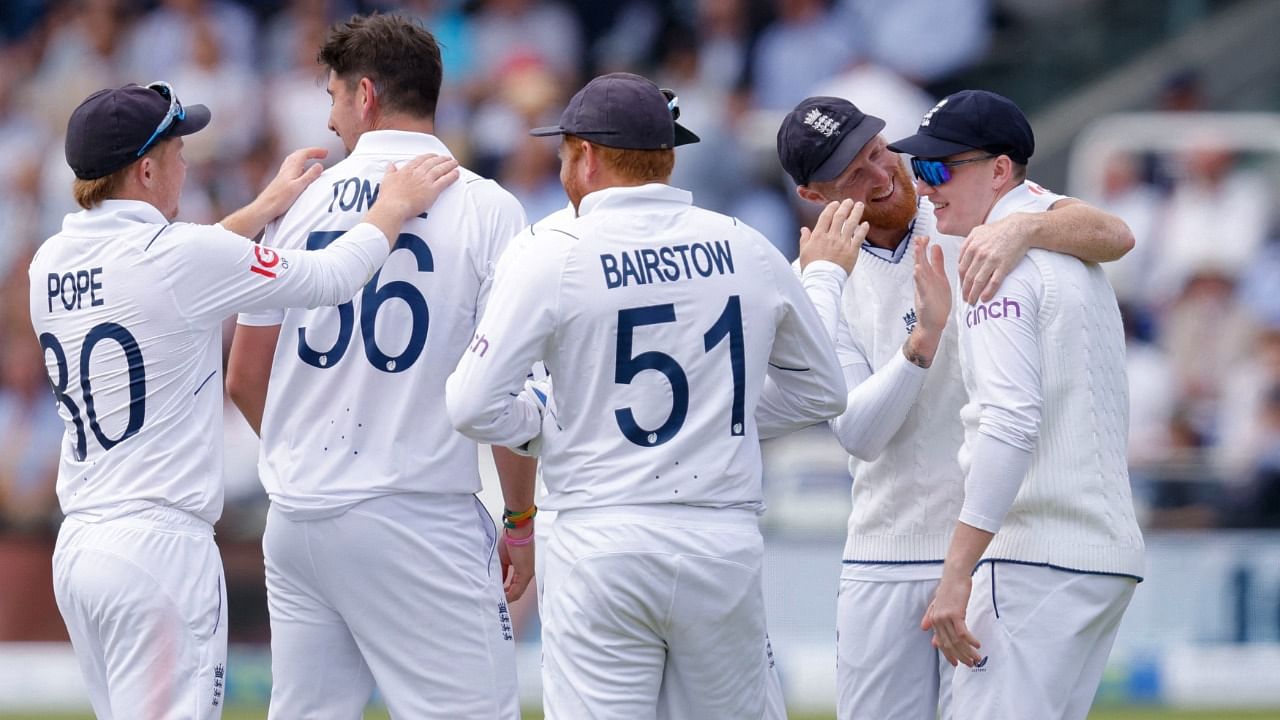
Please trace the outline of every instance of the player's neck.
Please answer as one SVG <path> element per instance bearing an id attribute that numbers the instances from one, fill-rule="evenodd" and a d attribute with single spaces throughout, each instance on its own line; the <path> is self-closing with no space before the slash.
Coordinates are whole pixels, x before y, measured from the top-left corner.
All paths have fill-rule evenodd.
<path id="1" fill-rule="evenodd" d="M 867 243 L 875 247 L 891 250 L 896 249 L 901 242 L 909 226 L 905 226 L 896 228 L 889 228 L 873 225 L 869 228 L 866 240 Z"/>
<path id="2" fill-rule="evenodd" d="M 400 114 L 388 114 L 378 118 L 368 130 L 389 130 L 421 133 L 434 135 L 434 119 L 430 117 L 423 118 Z"/>

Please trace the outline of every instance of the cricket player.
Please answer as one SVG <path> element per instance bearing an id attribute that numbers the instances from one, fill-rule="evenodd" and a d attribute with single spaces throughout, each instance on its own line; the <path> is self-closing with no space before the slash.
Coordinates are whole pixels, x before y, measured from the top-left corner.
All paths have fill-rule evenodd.
<path id="1" fill-rule="evenodd" d="M 539 395 L 520 391 L 530 363 L 543 359 L 555 383 L 555 432 L 540 437 L 548 507 L 559 510 L 547 550 L 543 613 L 544 699 L 548 718 L 761 718 L 766 712 L 770 671 L 761 585 L 762 543 L 756 516 L 763 510 L 755 410 L 767 376 L 786 403 L 815 423 L 843 410 L 845 391 L 831 343 L 784 258 L 757 232 L 732 218 L 692 207 L 690 194 L 667 185 L 676 147 L 698 137 L 675 122 L 676 100 L 639 75 L 616 73 L 595 78 L 571 99 L 558 126 L 533 130 L 535 135 L 561 136 L 561 179 L 578 218 L 547 233 L 521 233 L 499 265 L 488 310 L 446 390 L 450 417 L 462 432 L 479 440 L 518 447 L 539 436 L 545 408 Z"/>
<path id="2" fill-rule="evenodd" d="M 263 542 L 272 633 L 272 718 L 356 718 L 377 685 L 393 716 L 409 718 L 518 718 L 513 632 L 506 602 L 520 596 L 533 575 L 534 460 L 494 449 L 508 514 L 521 518 L 500 549 L 494 523 L 475 495 L 481 488 L 476 444 L 454 430 L 444 409 L 444 382 L 471 341 L 498 257 L 526 222 L 517 200 L 495 183 L 462 168 L 461 181 L 443 193 L 427 215 L 407 222 L 384 269 L 336 309 L 271 311 L 241 315 L 228 371 L 231 396 L 261 436 L 260 474 L 271 501 Z M 267 233 L 268 240 L 287 248 L 321 247 L 350 227 L 378 196 L 386 163 L 422 153 L 451 154 L 432 132 L 442 73 L 439 47 L 430 33 L 406 17 L 374 14 L 335 24 L 319 53 L 333 101 L 329 124 L 350 154 L 324 174 Z M 515 567 L 505 592 L 498 551 Z"/>
<path id="3" fill-rule="evenodd" d="M 379 204 L 322 251 L 272 249 L 247 240 L 287 207 L 321 170 L 307 161 L 324 155 L 318 148 L 292 153 L 257 200 L 214 226 L 174 223 L 185 178 L 182 137 L 205 128 L 211 113 L 204 105 L 184 106 L 168 83 L 96 91 L 73 112 L 66 131 L 66 158 L 75 175 L 74 194 L 84 211 L 66 216 L 61 232 L 44 242 L 30 265 L 30 312 L 43 352 L 59 412 L 66 424 L 57 487 L 64 519 L 53 558 L 56 598 L 77 654 L 96 716 L 103 719 L 188 720 L 220 717 L 226 670 L 226 592 L 212 525 L 222 512 L 222 320 L 233 311 L 338 303 L 359 288 L 384 261 L 404 221 L 420 213 L 457 174 L 448 158 L 420 159 L 388 173 Z"/>
<path id="4" fill-rule="evenodd" d="M 1144 548 L 1131 497 L 1126 465 L 1127 401 L 1124 337 L 1115 296 L 1100 267 L 1065 254 L 1034 249 L 1015 266 L 993 299 L 960 305 L 955 312 L 964 382 L 970 400 L 963 409 L 965 494 L 934 601 L 923 618 L 922 627 L 933 631 L 934 643 L 952 664 L 962 663 L 953 680 L 954 715 L 958 718 L 1000 717 L 1080 719 L 1087 716 L 1124 611 L 1144 570 Z M 1039 212 L 1052 194 L 1026 179 L 1026 164 L 1034 149 L 1033 131 L 1017 105 L 1006 98 L 986 91 L 961 91 L 946 98 L 927 115 L 916 134 L 890 146 L 911 156 L 919 193 L 933 200 L 939 231 L 957 236 L 1020 212 Z"/>
<path id="5" fill-rule="evenodd" d="M 1043 246 L 1097 261 L 1119 258 L 1132 246 L 1132 236 L 1122 221 L 1071 198 L 1041 195 L 1040 214 L 1017 213 L 974 231 L 963 241 L 935 227 L 935 205 L 917 195 L 902 161 L 880 134 L 884 122 L 840 98 L 812 97 L 801 102 L 782 122 L 778 135 L 778 155 L 804 201 L 828 204 L 812 231 L 802 230 L 800 260 L 805 288 L 833 336 L 849 391 L 847 410 L 830 425 L 851 458 L 852 506 L 841 576 L 837 620 L 837 712 L 841 720 L 930 720 L 947 716 L 951 668 L 918 625 L 936 590 L 948 541 L 963 499 L 963 476 L 956 456 L 964 437 L 958 414 L 967 399 L 959 368 L 955 323 L 949 321 L 955 291 L 974 296 L 994 292 L 1006 270 L 1032 246 Z M 839 246 L 826 240 L 843 226 L 837 202 L 864 204 L 859 218 L 871 226 L 850 276 Z M 784 414 L 766 402 L 756 416 L 769 435 L 794 429 Z"/>

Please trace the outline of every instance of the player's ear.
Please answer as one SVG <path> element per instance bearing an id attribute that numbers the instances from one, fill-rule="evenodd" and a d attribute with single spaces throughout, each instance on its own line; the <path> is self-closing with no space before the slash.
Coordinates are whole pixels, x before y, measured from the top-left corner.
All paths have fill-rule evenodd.
<path id="1" fill-rule="evenodd" d="M 377 101 L 377 96 L 376 87 L 372 79 L 366 76 L 362 76 L 358 82 L 356 90 L 361 110 L 362 116 L 370 116 L 376 107 Z"/>
<path id="2" fill-rule="evenodd" d="M 155 183 L 158 172 L 158 168 L 152 156 L 152 153 L 148 153 L 136 162 L 130 169 L 130 173 L 134 178 L 138 185 L 144 188 L 150 188 Z"/>
<path id="3" fill-rule="evenodd" d="M 588 177 L 593 177 L 597 175 L 601 168 L 602 159 L 599 153 L 595 150 L 595 146 L 588 141 L 580 139 L 576 141 L 581 143 L 582 155 L 586 172 Z"/>
<path id="4" fill-rule="evenodd" d="M 821 205 L 825 205 L 826 201 L 823 195 L 806 185 L 800 185 L 796 187 L 797 194 L 802 200 Z"/>
<path id="5" fill-rule="evenodd" d="M 1009 183 L 1013 176 L 1014 170 L 1014 166 L 1012 160 L 1006 155 L 1000 155 L 993 161 L 993 175 L 992 184 L 994 188 L 1002 188 Z"/>

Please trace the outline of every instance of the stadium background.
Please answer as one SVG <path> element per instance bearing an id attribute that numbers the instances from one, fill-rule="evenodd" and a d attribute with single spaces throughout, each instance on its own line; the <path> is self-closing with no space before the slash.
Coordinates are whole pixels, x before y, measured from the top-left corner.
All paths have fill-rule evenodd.
<path id="1" fill-rule="evenodd" d="M 212 106 L 212 125 L 187 141 L 188 175 L 182 218 L 209 223 L 249 200 L 289 149 L 317 143 L 339 158 L 341 147 L 325 127 L 328 105 L 313 53 L 329 21 L 356 11 L 396 8 L 422 18 L 445 47 L 446 78 L 437 131 L 471 167 L 504 183 L 534 219 L 563 206 L 554 143 L 528 139 L 525 128 L 553 123 L 568 96 L 594 73 L 621 69 L 640 72 L 679 92 L 683 119 L 705 142 L 680 150 L 674 184 L 693 190 L 696 203 L 745 219 L 793 257 L 798 226 L 810 219 L 776 163 L 772 140 L 782 113 L 807 94 L 840 94 L 888 120 L 889 139 L 905 136 L 936 99 L 963 86 L 992 89 L 1016 99 L 1031 116 L 1039 144 L 1029 174 L 1043 184 L 1078 196 L 1125 217 L 1137 235 L 1137 249 L 1110 270 L 1127 319 L 1132 408 L 1130 460 L 1135 494 L 1151 551 L 1149 572 L 1127 616 L 1097 702 L 1096 718 L 1280 718 L 1280 226 L 1275 212 L 1280 184 L 1280 1 L 1252 0 L 417 0 L 401 3 L 352 0 L 4 0 L 0 10 L 0 718 L 88 717 L 81 684 L 52 596 L 49 560 L 59 518 L 53 490 L 61 429 L 27 317 L 25 269 L 31 253 L 73 207 L 60 135 L 71 109 L 91 91 L 128 82 L 171 81 L 183 100 Z M 833 703 L 834 595 L 849 495 L 844 455 L 823 430 L 767 444 L 767 588 L 771 627 L 790 703 L 801 717 L 828 717 Z M 255 476 L 253 434 L 227 405 L 227 509 L 217 531 L 228 574 L 231 643 L 227 718 L 261 717 L 269 682 L 268 634 L 259 543 L 266 503 Z M 532 598 L 517 606 L 522 692 L 530 707 L 537 706 L 537 616 Z"/>

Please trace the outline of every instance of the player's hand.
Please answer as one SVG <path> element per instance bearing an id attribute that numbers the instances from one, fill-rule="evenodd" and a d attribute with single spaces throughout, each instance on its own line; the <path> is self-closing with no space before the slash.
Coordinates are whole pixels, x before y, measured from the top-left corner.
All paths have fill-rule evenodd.
<path id="1" fill-rule="evenodd" d="M 869 229 L 869 224 L 861 221 L 864 203 L 847 200 L 829 203 L 822 211 L 812 230 L 802 227 L 799 245 L 799 259 L 801 271 L 811 262 L 819 260 L 830 261 L 842 267 L 846 273 L 851 273 L 856 263 L 859 251 Z"/>
<path id="2" fill-rule="evenodd" d="M 526 545 L 516 546 L 508 545 L 505 540 L 506 536 L 505 531 L 498 543 L 498 549 L 505 595 L 508 602 L 513 602 L 523 595 L 534 576 L 535 560 L 535 542 L 533 541 Z M 516 537 L 521 538 L 525 537 L 525 527 L 513 531 Z M 528 525 L 527 529 L 529 536 L 533 534 L 533 525 Z"/>
<path id="3" fill-rule="evenodd" d="M 309 147 L 297 150 L 289 154 L 282 163 L 276 175 L 259 196 L 271 218 L 277 217 L 285 212 L 294 203 L 304 190 L 318 178 L 325 168 L 317 162 L 326 157 L 328 153 L 326 149 L 319 147 Z"/>
<path id="4" fill-rule="evenodd" d="M 552 382 L 549 376 L 537 380 L 531 373 L 517 398 L 517 402 L 526 404 L 535 409 L 540 417 L 540 432 L 528 441 L 519 446 L 508 448 L 514 453 L 528 457 L 536 457 L 541 454 L 544 436 L 548 433 L 549 425 L 558 428 L 558 420 L 555 416 L 554 401 L 552 394 Z"/>
<path id="5" fill-rule="evenodd" d="M 944 261 L 942 249 L 936 245 L 931 245 L 929 237 L 925 236 L 920 238 L 914 249 L 914 266 L 913 271 L 918 329 L 936 335 L 940 335 L 949 319 L 952 307 L 952 292 Z"/>
<path id="6" fill-rule="evenodd" d="M 921 624 L 922 630 L 935 632 L 931 644 L 941 651 L 951 665 L 956 666 L 959 662 L 971 668 L 981 660 L 980 643 L 970 632 L 965 623 L 966 612 L 972 588 L 972 580 L 967 576 L 952 578 L 945 576 L 938 587 L 935 597 L 926 612 Z"/>
<path id="7" fill-rule="evenodd" d="M 1030 246 L 1030 233 L 1022 223 L 1032 216 L 1025 213 L 1016 213 L 994 223 L 976 226 L 962 243 L 959 264 L 962 296 L 967 304 L 989 301 L 994 297 L 1003 281 L 1025 255 Z"/>
<path id="8" fill-rule="evenodd" d="M 379 192 L 376 207 L 388 207 L 398 213 L 403 220 L 407 220 L 424 212 L 431 206 L 443 191 L 459 178 L 458 162 L 451 157 L 433 154 L 425 154 L 416 157 L 397 168 L 393 163 L 388 165 Z"/>

